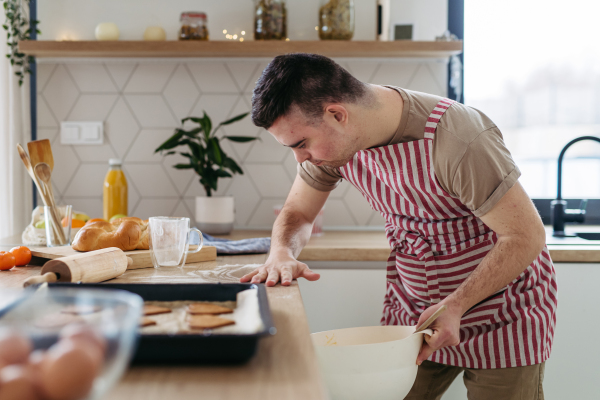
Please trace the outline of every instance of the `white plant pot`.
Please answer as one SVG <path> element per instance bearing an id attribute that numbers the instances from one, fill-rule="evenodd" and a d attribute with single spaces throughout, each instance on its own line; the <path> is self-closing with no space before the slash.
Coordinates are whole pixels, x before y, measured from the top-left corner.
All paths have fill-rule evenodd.
<path id="1" fill-rule="evenodd" d="M 233 228 L 235 213 L 233 196 L 224 196 L 222 197 L 196 197 L 196 220 L 198 228 L 204 233 L 213 234 L 229 234 Z"/>

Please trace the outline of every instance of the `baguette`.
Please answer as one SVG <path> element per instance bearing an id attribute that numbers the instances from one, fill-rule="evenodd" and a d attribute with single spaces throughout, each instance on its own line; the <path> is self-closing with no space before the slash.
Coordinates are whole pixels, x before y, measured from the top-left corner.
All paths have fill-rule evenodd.
<path id="1" fill-rule="evenodd" d="M 116 247 L 124 251 L 139 250 L 149 250 L 149 237 L 148 220 L 145 221 L 135 217 L 124 217 L 115 220 L 111 223 L 106 221 L 97 221 L 87 224 L 79 230 L 73 241 L 72 246 L 74 250 L 85 252 L 112 247 Z"/>

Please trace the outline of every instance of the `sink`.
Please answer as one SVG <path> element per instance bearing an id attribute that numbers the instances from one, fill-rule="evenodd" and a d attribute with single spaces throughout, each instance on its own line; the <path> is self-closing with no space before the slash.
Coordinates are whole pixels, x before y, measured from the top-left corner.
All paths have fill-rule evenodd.
<path id="1" fill-rule="evenodd" d="M 596 226 L 593 231 L 585 232 L 577 232 L 570 230 L 566 232 L 571 236 L 564 237 L 554 237 L 553 234 L 552 228 L 548 227 L 546 229 L 546 243 L 549 245 L 600 245 L 600 232 Z M 584 230 L 585 228 L 581 229 Z"/>
<path id="2" fill-rule="evenodd" d="M 577 232 L 579 233 L 575 233 L 578 237 L 587 240 L 600 240 L 600 232 Z"/>

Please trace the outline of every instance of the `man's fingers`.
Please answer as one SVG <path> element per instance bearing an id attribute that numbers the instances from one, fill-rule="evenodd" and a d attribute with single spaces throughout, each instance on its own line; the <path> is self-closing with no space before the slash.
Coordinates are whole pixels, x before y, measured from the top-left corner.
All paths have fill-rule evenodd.
<path id="1" fill-rule="evenodd" d="M 292 276 L 291 268 L 287 267 L 284 267 L 281 272 L 281 282 L 283 286 L 289 286 L 291 283 L 293 279 L 293 274 Z"/>
<path id="2" fill-rule="evenodd" d="M 267 273 L 266 269 L 262 268 L 260 268 L 257 274 L 251 279 L 251 283 L 259 283 L 263 282 L 266 278 L 267 277 Z"/>
<path id="3" fill-rule="evenodd" d="M 422 362 L 428 359 L 435 350 L 429 344 L 425 343 L 423 343 L 417 359 L 417 365 L 421 365 Z"/>
<path id="4" fill-rule="evenodd" d="M 259 271 L 259 269 L 258 268 L 253 271 L 245 275 L 240 278 L 240 282 L 242 282 L 242 283 L 250 281 Z"/>
<path id="5" fill-rule="evenodd" d="M 272 268 L 268 273 L 268 276 L 266 280 L 266 286 L 275 286 L 279 280 L 279 272 L 276 268 Z"/>
<path id="6" fill-rule="evenodd" d="M 320 279 L 320 274 L 316 273 L 312 271 L 306 266 L 301 272 L 300 276 L 303 277 L 309 281 L 315 281 L 319 279 Z"/>

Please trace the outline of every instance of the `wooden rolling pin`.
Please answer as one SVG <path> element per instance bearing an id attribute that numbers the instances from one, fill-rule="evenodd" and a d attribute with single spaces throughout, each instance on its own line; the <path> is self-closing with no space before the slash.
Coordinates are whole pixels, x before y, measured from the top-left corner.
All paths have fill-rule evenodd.
<path id="1" fill-rule="evenodd" d="M 24 282 L 24 287 L 34 284 L 58 282 L 76 282 L 93 283 L 105 281 L 116 277 L 124 273 L 129 265 L 133 264 L 133 260 L 125 255 L 123 251 L 114 247 L 74 255 L 51 260 L 45 263 L 41 271 L 41 275 L 28 278 Z"/>

